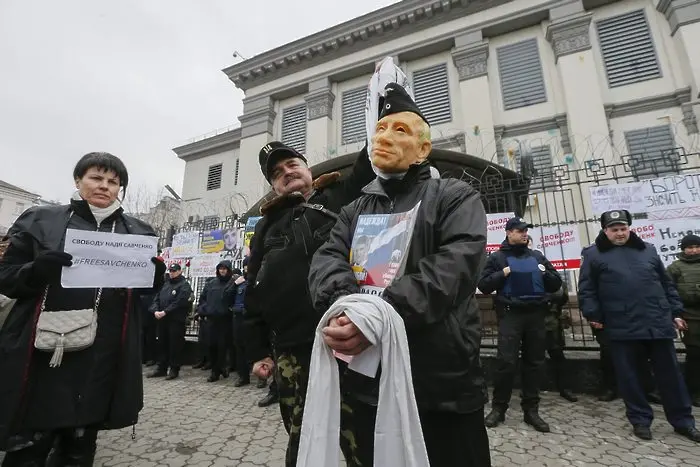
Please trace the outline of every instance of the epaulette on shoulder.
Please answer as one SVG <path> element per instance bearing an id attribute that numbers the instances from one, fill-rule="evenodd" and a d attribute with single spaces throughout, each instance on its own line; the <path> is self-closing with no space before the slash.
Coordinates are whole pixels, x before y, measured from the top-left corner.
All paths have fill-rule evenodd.
<path id="1" fill-rule="evenodd" d="M 339 180 L 341 176 L 341 172 L 332 172 L 330 173 L 324 174 L 320 176 L 315 180 L 313 182 L 313 188 L 316 190 L 320 190 L 329 186 L 333 184 Z"/>

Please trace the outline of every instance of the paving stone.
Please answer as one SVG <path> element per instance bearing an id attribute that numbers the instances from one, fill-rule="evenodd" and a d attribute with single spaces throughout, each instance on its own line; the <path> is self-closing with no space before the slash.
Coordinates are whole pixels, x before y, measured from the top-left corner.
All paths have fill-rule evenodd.
<path id="1" fill-rule="evenodd" d="M 230 378 L 214 383 L 206 383 L 206 373 L 184 368 L 179 379 L 172 381 L 145 379 L 145 406 L 136 429 L 137 439 L 131 441 L 131 428 L 100 432 L 95 466 L 122 467 L 218 467 L 227 466 L 250 467 L 283 467 L 287 438 L 277 407 L 259 408 L 256 403 L 268 390 L 251 387 L 234 388 Z M 573 404 L 563 400 L 557 394 L 547 393 L 542 396 L 540 414 L 552 427 L 552 433 L 541 434 L 522 422 L 522 414 L 516 399 L 504 425 L 488 430 L 494 467 L 515 465 L 564 467 L 568 466 L 655 467 L 700 466 L 700 446 L 677 435 L 667 423 L 660 407 L 654 405 L 655 421 L 652 427 L 654 441 L 642 442 L 633 436 L 621 401 L 602 403 L 591 397 L 581 396 L 580 401 Z"/>

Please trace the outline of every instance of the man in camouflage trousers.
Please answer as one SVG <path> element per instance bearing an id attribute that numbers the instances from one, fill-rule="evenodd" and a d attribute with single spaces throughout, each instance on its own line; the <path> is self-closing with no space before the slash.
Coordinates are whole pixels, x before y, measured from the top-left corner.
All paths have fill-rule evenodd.
<path id="1" fill-rule="evenodd" d="M 700 236 L 690 234 L 684 237 L 680 244 L 683 253 L 678 254 L 678 259 L 671 264 L 667 270 L 675 284 L 684 306 L 683 318 L 687 324 L 687 328 L 682 335 L 686 350 L 685 379 L 694 407 L 700 407 Z"/>
<path id="2" fill-rule="evenodd" d="M 308 288 L 308 275 L 312 256 L 321 245 L 325 243 L 342 207 L 359 197 L 362 188 L 375 177 L 366 150 L 361 151 L 352 170 L 342 180 L 339 173 L 321 175 L 314 182 L 305 157 L 294 149 L 279 142 L 270 142 L 261 149 L 259 156 L 261 170 L 277 196 L 261 207 L 262 218 L 257 224 L 250 245 L 251 251 L 248 266 L 248 284 L 245 297 L 245 318 L 250 360 L 256 362 L 252 370 L 259 378 L 267 378 L 274 372 L 278 387 L 280 410 L 289 439 L 286 454 L 286 467 L 296 467 L 313 343 L 317 326 L 321 316 L 313 307 Z M 341 445 L 346 458 L 355 456 L 349 449 L 353 437 L 344 436 Z"/>

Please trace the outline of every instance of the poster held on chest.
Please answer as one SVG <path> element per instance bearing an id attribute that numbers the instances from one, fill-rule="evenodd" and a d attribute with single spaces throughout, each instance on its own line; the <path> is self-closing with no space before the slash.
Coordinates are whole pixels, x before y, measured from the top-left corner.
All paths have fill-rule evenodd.
<path id="1" fill-rule="evenodd" d="M 150 236 L 97 232 L 67 229 L 65 241 L 65 252 L 73 256 L 72 266 L 63 269 L 61 277 L 61 286 L 66 288 L 153 288 L 155 266 L 150 260 L 157 255 L 158 237 Z"/>

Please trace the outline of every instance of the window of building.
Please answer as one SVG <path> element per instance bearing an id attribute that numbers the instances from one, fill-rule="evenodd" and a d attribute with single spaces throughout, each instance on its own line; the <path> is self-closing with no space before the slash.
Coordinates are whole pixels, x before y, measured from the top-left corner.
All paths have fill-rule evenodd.
<path id="1" fill-rule="evenodd" d="M 624 132 L 629 154 L 627 163 L 631 172 L 638 177 L 652 177 L 677 171 L 677 155 L 674 135 L 670 125 L 662 125 Z"/>
<path id="2" fill-rule="evenodd" d="M 550 146 L 540 146 L 536 147 L 530 147 L 529 152 L 531 158 L 533 171 L 532 182 L 533 186 L 549 184 L 553 182 L 553 159 Z"/>
<path id="3" fill-rule="evenodd" d="M 17 202 L 15 206 L 15 210 L 13 214 L 15 215 L 19 215 L 23 213 L 25 209 L 25 205 L 23 203 Z"/>
<path id="4" fill-rule="evenodd" d="M 302 153 L 304 153 L 306 149 L 307 115 L 306 105 L 303 104 L 287 108 L 282 111 L 282 134 L 281 141 L 285 144 L 293 148 Z"/>
<path id="5" fill-rule="evenodd" d="M 239 175 L 240 163 L 240 158 L 237 158 L 235 162 L 234 175 L 234 186 L 237 186 L 238 184 Z"/>
<path id="6" fill-rule="evenodd" d="M 208 215 L 203 217 L 203 228 L 206 229 L 214 229 L 218 227 L 219 223 L 219 217 L 216 215 Z"/>
<path id="7" fill-rule="evenodd" d="M 413 89 L 416 103 L 431 125 L 435 125 L 452 121 L 447 64 L 441 64 L 413 72 Z"/>
<path id="8" fill-rule="evenodd" d="M 631 84 L 661 77 L 661 72 L 647 19 L 643 10 L 639 10 L 601 20 L 596 23 L 602 56 L 610 88 Z"/>
<path id="9" fill-rule="evenodd" d="M 546 102 L 547 98 L 541 62 L 536 37 L 516 43 L 500 47 L 496 50 L 504 109 L 509 110 L 533 105 Z"/>
<path id="10" fill-rule="evenodd" d="M 221 188 L 222 170 L 223 164 L 220 163 L 215 165 L 209 166 L 208 170 L 207 185 L 207 191 L 215 190 Z"/>
<path id="11" fill-rule="evenodd" d="M 341 112 L 342 123 L 341 124 L 341 138 L 342 144 L 350 144 L 362 141 L 366 138 L 365 118 L 365 110 L 367 94 L 367 86 L 346 91 L 342 93 Z"/>

